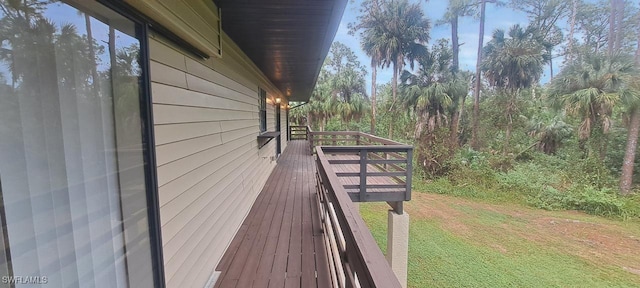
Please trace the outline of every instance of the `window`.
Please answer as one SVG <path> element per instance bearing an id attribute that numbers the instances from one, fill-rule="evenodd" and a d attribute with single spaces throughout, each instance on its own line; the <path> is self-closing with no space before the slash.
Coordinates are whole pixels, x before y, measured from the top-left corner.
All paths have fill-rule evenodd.
<path id="1" fill-rule="evenodd" d="M 143 27 L 107 8 L 91 1 L 79 1 L 73 6 L 56 1 L 0 1 L 0 39 L 3 52 L 0 56 L 0 224 L 0 287 L 34 287 L 44 283 L 48 287 L 153 287 L 155 278 L 149 224 L 147 196 L 151 171 L 145 149 L 150 144 L 145 142 L 142 101 L 145 79 L 141 59 Z"/>
<path id="2" fill-rule="evenodd" d="M 267 95 L 266 91 L 260 88 L 259 91 L 259 110 L 260 132 L 264 132 L 267 131 L 267 116 L 266 103 Z"/>

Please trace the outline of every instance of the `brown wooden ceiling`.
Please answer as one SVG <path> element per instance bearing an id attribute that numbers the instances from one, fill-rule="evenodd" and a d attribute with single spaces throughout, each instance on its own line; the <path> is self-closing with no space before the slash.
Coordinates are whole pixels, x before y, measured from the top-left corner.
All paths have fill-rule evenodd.
<path id="1" fill-rule="evenodd" d="M 323 61 L 327 54 L 341 20 L 347 0 L 214 0 L 222 12 L 222 28 L 286 96 L 290 94 L 289 101 L 307 101 L 311 94 Z"/>

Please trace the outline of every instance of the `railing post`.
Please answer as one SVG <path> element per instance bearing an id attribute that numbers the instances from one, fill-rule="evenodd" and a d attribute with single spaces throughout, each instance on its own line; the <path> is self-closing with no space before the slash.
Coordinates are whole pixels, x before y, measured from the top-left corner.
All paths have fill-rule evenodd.
<path id="1" fill-rule="evenodd" d="M 368 150 L 366 149 L 361 149 L 360 152 L 360 180 L 359 199 L 360 203 L 365 201 L 366 190 L 367 168 L 367 158 Z"/>
<path id="2" fill-rule="evenodd" d="M 412 180 L 412 172 L 413 148 L 409 148 L 407 151 L 406 160 L 407 161 L 406 166 L 406 177 L 405 182 L 406 186 L 405 197 L 405 201 L 409 201 L 411 200 Z"/>

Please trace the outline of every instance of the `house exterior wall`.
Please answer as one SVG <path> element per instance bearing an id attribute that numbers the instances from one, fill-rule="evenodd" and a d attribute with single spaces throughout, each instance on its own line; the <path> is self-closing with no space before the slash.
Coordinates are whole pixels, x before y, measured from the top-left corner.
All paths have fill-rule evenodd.
<path id="1" fill-rule="evenodd" d="M 267 91 L 267 131 L 275 131 L 275 97 L 283 98 L 282 107 L 287 105 L 285 98 L 227 36 L 223 35 L 223 57 L 199 60 L 160 36 L 152 34 L 149 38 L 151 87 L 153 107 L 159 198 L 165 277 L 167 287 L 204 287 L 265 183 L 275 164 L 276 140 L 271 141 L 260 149 L 256 138 L 259 133 L 258 92 L 259 87 Z M 282 151 L 286 146 L 286 112 L 283 108 L 281 113 Z"/>

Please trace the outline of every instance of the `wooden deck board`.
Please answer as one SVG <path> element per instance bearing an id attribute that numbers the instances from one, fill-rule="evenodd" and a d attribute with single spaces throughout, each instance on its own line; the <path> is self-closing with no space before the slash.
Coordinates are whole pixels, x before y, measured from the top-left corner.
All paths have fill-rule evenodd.
<path id="1" fill-rule="evenodd" d="M 332 287 L 332 282 L 322 225 L 316 201 L 316 169 L 314 157 L 310 155 L 308 141 L 290 141 L 241 227 L 215 270 L 222 272 L 215 286 L 220 288 L 237 287 L 272 287 L 276 288 L 289 287 Z M 357 172 L 360 166 L 356 164 L 336 164 L 331 167 L 337 172 Z M 390 177 L 369 177 L 366 184 L 398 184 Z M 341 182 L 345 185 L 359 185 L 359 177 L 340 177 Z M 380 171 L 374 165 L 367 166 L 369 171 Z M 347 155 L 335 155 L 341 159 L 352 159 Z"/>
<path id="2" fill-rule="evenodd" d="M 313 218 L 311 208 L 314 205 L 315 197 L 312 193 L 303 193 L 302 220 L 302 264 L 301 287 L 317 287 L 316 280 L 315 257 L 315 249 L 313 237 Z M 312 184 L 315 179 L 305 174 L 304 185 L 307 186 L 303 189 L 308 189 L 314 192 L 314 185 Z M 307 169 L 312 169 L 312 167 L 307 167 Z M 305 165 L 310 165 L 309 163 L 305 163 Z"/>
<path id="3" fill-rule="evenodd" d="M 303 193 L 295 193 L 294 203 L 293 218 L 291 230 L 288 257 L 286 278 L 301 278 L 301 257 L 302 235 L 302 217 Z M 297 175 L 301 177 L 300 181 L 296 181 L 296 191 L 302 191 L 303 189 L 305 180 L 303 175 Z M 303 169 L 305 168 L 303 164 Z"/>
<path id="4" fill-rule="evenodd" d="M 313 156 L 309 155 L 307 141 L 290 141 L 276 166 L 237 234 L 231 243 L 217 268 L 221 273 L 215 287 L 330 287 L 325 284 L 330 283 L 327 258 L 317 215 L 315 188 L 315 164 Z"/>
<path id="5" fill-rule="evenodd" d="M 271 193 L 265 196 L 265 199 L 254 214 L 256 216 L 251 219 L 249 227 L 243 238 L 243 240 L 233 258 L 231 264 L 225 274 L 225 278 L 239 279 L 246 264 L 251 264 L 255 257 L 251 257 L 251 252 L 264 230 L 263 226 L 269 224 L 272 219 L 268 219 L 268 221 L 261 221 L 265 220 L 268 209 L 268 204 L 275 193 Z M 265 188 L 275 192 L 276 191 L 277 182 L 273 183 L 267 183 Z M 280 168 L 276 167 L 275 172 L 277 173 Z"/>
<path id="6" fill-rule="evenodd" d="M 268 204 L 264 218 L 262 219 L 258 234 L 258 238 L 254 240 L 254 242 L 248 255 L 260 254 L 261 257 L 265 249 L 265 245 L 271 230 L 272 225 L 277 222 L 276 216 L 274 217 L 280 194 L 282 194 L 284 190 L 282 186 L 283 181 L 279 181 L 271 198 Z M 260 261 L 260 257 L 248 257 L 246 261 L 243 265 L 244 266 L 240 275 L 248 275 L 257 274 L 258 265 Z M 253 280 L 249 277 L 240 277 L 238 283 L 238 287 L 248 287 L 253 284 Z"/>

